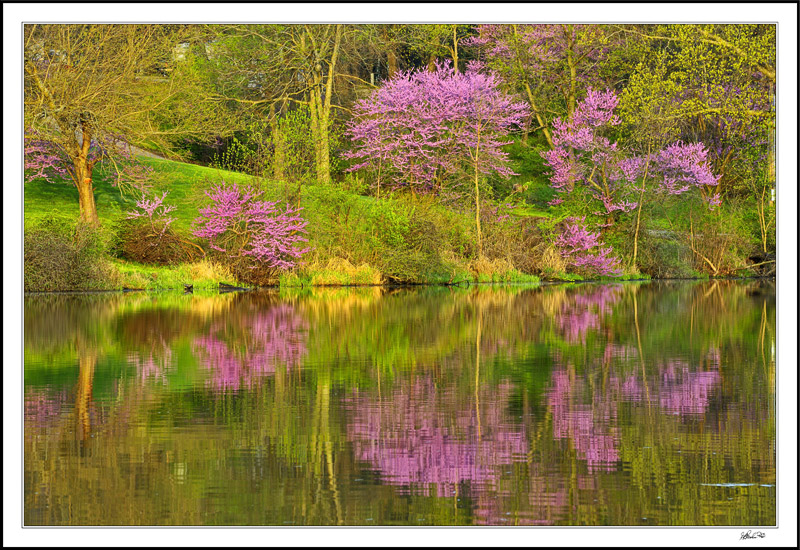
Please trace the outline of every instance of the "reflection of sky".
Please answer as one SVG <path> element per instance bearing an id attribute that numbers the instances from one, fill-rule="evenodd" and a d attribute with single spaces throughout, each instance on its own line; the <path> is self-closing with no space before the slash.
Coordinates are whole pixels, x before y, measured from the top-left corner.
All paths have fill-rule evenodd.
<path id="1" fill-rule="evenodd" d="M 356 457 L 379 471 L 386 482 L 415 491 L 434 485 L 437 496 L 452 496 L 461 482 L 470 482 L 473 491 L 487 490 L 494 487 L 501 466 L 525 459 L 528 445 L 523 429 L 510 423 L 505 414 L 511 389 L 509 384 L 480 391 L 480 421 L 473 402 L 452 403 L 452 394 L 436 387 L 431 376 L 401 386 L 389 397 L 383 400 L 356 397 L 349 402 L 354 416 L 348 427 L 348 437 L 352 441 Z"/>
<path id="2" fill-rule="evenodd" d="M 203 367 L 209 371 L 208 385 L 217 390 L 224 391 L 229 390 L 236 391 L 242 386 L 249 387 L 260 378 L 274 373 L 278 364 L 289 367 L 298 365 L 307 352 L 305 339 L 307 326 L 301 317 L 296 314 L 292 306 L 283 304 L 275 307 L 238 318 L 236 322 L 244 324 L 244 328 L 231 346 L 223 336 L 230 325 L 225 322 L 216 323 L 207 334 L 194 338 L 194 348 Z"/>

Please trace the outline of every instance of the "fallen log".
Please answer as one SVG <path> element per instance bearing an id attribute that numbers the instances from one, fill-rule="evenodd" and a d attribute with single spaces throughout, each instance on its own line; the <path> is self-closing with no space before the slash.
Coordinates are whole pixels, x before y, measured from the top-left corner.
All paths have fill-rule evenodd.
<path id="1" fill-rule="evenodd" d="M 219 291 L 222 292 L 241 291 L 245 291 L 249 290 L 248 288 L 235 286 L 220 282 L 219 285 Z"/>

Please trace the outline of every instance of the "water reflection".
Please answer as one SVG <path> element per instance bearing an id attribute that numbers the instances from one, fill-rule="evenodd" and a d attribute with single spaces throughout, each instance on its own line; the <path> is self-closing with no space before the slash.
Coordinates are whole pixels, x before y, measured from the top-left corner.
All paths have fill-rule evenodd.
<path id="1" fill-rule="evenodd" d="M 233 308 L 227 312 L 224 320 L 216 320 L 205 334 L 194 339 L 194 349 L 204 368 L 210 372 L 207 385 L 218 391 L 237 391 L 241 386 L 250 387 L 261 378 L 275 373 L 277 366 L 296 367 L 307 352 L 305 341 L 307 325 L 289 304 L 269 306 L 267 310 L 254 310 L 250 308 L 240 311 Z"/>
<path id="2" fill-rule="evenodd" d="M 130 295 L 30 296 L 25 298 L 25 522 L 31 525 L 418 525 L 501 524 L 524 525 L 769 525 L 775 522 L 775 295 L 770 283 L 704 282 L 417 290 L 331 289 L 282 295 L 275 292 L 216 295 Z"/>
<path id="3" fill-rule="evenodd" d="M 353 412 L 353 419 L 348 425 L 348 437 L 353 443 L 355 456 L 379 472 L 383 481 L 403 487 L 402 492 L 410 491 L 426 494 L 431 485 L 438 497 L 450 496 L 457 493 L 460 484 L 469 483 L 472 491 L 493 491 L 503 466 L 526 459 L 528 445 L 524 427 L 515 424 L 505 412 L 511 390 L 509 383 L 479 390 L 475 408 L 463 403 L 454 390 L 438 387 L 430 375 L 399 384 L 386 399 L 355 397 L 349 405 Z M 481 409 L 478 403 L 481 397 L 487 405 Z"/>

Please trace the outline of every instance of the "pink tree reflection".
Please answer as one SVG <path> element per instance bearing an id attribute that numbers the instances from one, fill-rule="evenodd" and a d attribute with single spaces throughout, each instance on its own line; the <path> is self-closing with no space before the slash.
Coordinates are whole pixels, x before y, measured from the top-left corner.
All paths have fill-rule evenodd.
<path id="1" fill-rule="evenodd" d="M 163 346 L 159 353 L 155 354 L 152 348 L 146 356 L 134 351 L 128 353 L 128 363 L 136 367 L 138 379 L 143 383 L 150 379 L 157 380 L 163 383 L 167 382 L 166 375 L 173 365 L 173 356 L 172 351 L 168 344 L 162 340 Z"/>
<path id="2" fill-rule="evenodd" d="M 557 316 L 556 324 L 559 332 L 568 343 L 575 343 L 585 341 L 586 336 L 589 331 L 599 329 L 601 319 L 612 311 L 612 306 L 620 300 L 623 290 L 622 285 L 599 285 L 581 288 L 576 292 L 569 295 L 568 299 Z"/>
<path id="3" fill-rule="evenodd" d="M 207 385 L 219 391 L 235 391 L 243 387 L 251 387 L 258 379 L 274 373 L 278 365 L 298 366 L 307 352 L 305 340 L 307 325 L 291 306 L 283 304 L 278 306 L 252 314 L 243 316 L 244 329 L 233 342 L 223 338 L 229 323 L 225 321 L 216 323 L 207 334 L 194 339 L 194 347 L 204 368 L 211 372 Z"/>
<path id="4" fill-rule="evenodd" d="M 473 491 L 492 490 L 500 474 L 499 467 L 525 459 L 528 445 L 524 429 L 509 422 L 504 412 L 512 388 L 507 384 L 479 391 L 478 399 L 483 403 L 479 415 L 473 404 L 449 404 L 450 393 L 436 387 L 430 376 L 402 386 L 386 400 L 358 397 L 349 402 L 355 416 L 348 426 L 348 437 L 353 443 L 355 456 L 380 472 L 386 482 L 415 491 L 433 485 L 438 496 L 451 496 L 459 483 L 470 482 Z"/>
<path id="5" fill-rule="evenodd" d="M 24 420 L 26 425 L 41 427 L 53 425 L 61 415 L 68 403 L 67 391 L 62 391 L 54 393 L 41 389 L 32 389 L 25 392 L 24 403 Z"/>
<path id="6" fill-rule="evenodd" d="M 592 395 L 591 403 L 583 403 L 581 398 L 585 393 L 585 383 L 581 378 L 571 377 L 567 371 L 555 371 L 552 377 L 552 387 L 549 393 L 548 400 L 552 413 L 554 437 L 558 439 L 569 439 L 579 458 L 586 461 L 590 472 L 603 470 L 610 471 L 615 470 L 615 464 L 619 459 L 618 445 L 619 439 L 616 428 L 616 402 L 611 396 L 596 393 Z"/>

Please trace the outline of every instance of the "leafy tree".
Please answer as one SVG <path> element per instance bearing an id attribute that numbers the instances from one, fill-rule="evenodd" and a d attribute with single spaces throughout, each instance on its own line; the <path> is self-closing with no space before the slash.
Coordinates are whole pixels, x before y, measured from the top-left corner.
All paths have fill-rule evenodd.
<path id="1" fill-rule="evenodd" d="M 477 28 L 478 36 L 467 40 L 465 44 L 478 48 L 488 66 L 497 72 L 511 86 L 524 93 L 538 124 L 537 130 L 541 130 L 549 146 L 555 147 L 549 128 L 553 113 L 566 113 L 567 118 L 571 116 L 577 105 L 577 99 L 587 87 L 602 85 L 601 71 L 603 62 L 608 56 L 616 34 L 606 26 L 565 24 L 553 25 L 513 25 L 481 25 Z"/>
<path id="2" fill-rule="evenodd" d="M 354 27 L 339 24 L 335 25 L 238 25 L 208 28 L 215 34 L 213 52 L 203 64 L 211 82 L 217 88 L 211 98 L 219 103 L 238 105 L 240 114 L 248 118 L 267 118 L 271 121 L 277 166 L 281 165 L 280 158 L 284 136 L 276 117 L 287 111 L 289 104 L 306 106 L 308 111 L 317 182 L 328 184 L 331 180 L 331 126 L 333 122 L 333 109 L 341 107 L 335 99 L 340 81 L 356 78 L 341 72 L 344 50 L 352 51 Z"/>
<path id="3" fill-rule="evenodd" d="M 26 25 L 24 31 L 24 92 L 26 137 L 26 167 L 36 175 L 52 178 L 68 175 L 78 190 L 81 221 L 92 224 L 98 223 L 93 191 L 93 170 L 98 163 L 107 161 L 118 170 L 118 182 L 123 180 L 120 164 L 131 158 L 129 144 L 147 142 L 149 146 L 167 151 L 178 136 L 207 136 L 214 124 L 213 112 L 197 99 L 197 87 L 192 75 L 173 65 L 173 49 L 191 30 L 187 28 L 162 25 L 76 25 Z M 172 75 L 166 76 L 166 68 L 171 68 Z"/>
<path id="4" fill-rule="evenodd" d="M 629 83 L 621 97 L 620 114 L 623 121 L 631 127 L 657 124 L 671 133 L 674 139 L 705 142 L 709 150 L 709 160 L 715 173 L 720 174 L 720 192 L 722 196 L 733 190 L 746 190 L 753 171 L 747 155 L 741 155 L 745 150 L 756 149 L 763 165 L 774 165 L 773 140 L 775 121 L 774 97 L 776 50 L 775 25 L 666 25 L 662 26 L 633 26 L 624 28 L 641 60 L 631 74 Z"/>

